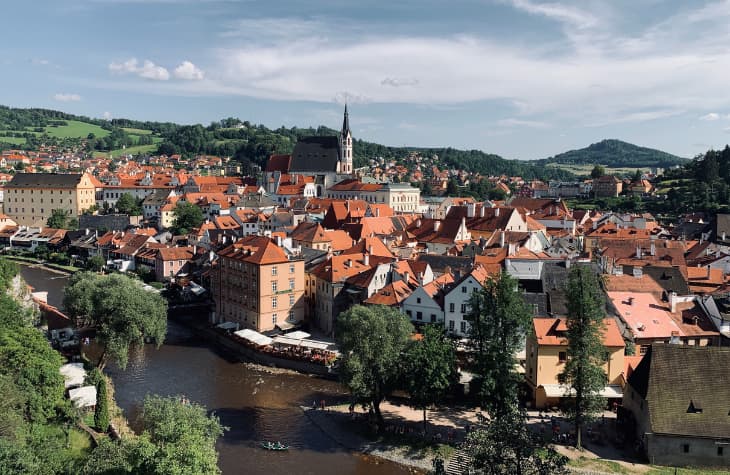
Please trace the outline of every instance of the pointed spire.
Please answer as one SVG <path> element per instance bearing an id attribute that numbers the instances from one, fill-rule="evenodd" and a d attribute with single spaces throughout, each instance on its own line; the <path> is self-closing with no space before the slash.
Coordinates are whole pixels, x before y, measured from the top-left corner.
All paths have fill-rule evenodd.
<path id="1" fill-rule="evenodd" d="M 343 138 L 346 137 L 349 132 L 351 134 L 349 123 L 349 116 L 347 107 L 347 103 L 345 103 L 344 116 L 342 130 L 342 134 Z"/>

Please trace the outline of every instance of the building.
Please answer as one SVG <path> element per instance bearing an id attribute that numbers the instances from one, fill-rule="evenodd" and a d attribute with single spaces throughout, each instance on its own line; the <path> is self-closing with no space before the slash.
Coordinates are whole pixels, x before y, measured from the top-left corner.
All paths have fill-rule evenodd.
<path id="1" fill-rule="evenodd" d="M 4 204 L 5 214 L 22 226 L 45 226 L 46 222 L 54 209 L 60 209 L 66 212 L 70 217 L 77 218 L 85 210 L 96 204 L 96 189 L 102 185 L 89 174 L 19 173 L 5 186 L 5 200 Z"/>
<path id="2" fill-rule="evenodd" d="M 623 192 L 623 181 L 612 175 L 607 175 L 594 180 L 592 189 L 595 197 L 597 198 L 608 197 L 617 197 Z"/>
<path id="3" fill-rule="evenodd" d="M 730 379 L 725 376 L 730 364 L 730 349 L 715 347 L 694 347 L 658 344 L 654 344 L 628 379 L 623 398 L 624 425 L 630 438 L 638 440 L 651 464 L 682 466 L 697 465 L 730 467 Z"/>
<path id="4" fill-rule="evenodd" d="M 407 183 L 380 183 L 364 182 L 359 179 L 347 179 L 330 186 L 326 191 L 325 196 L 330 199 L 349 200 L 361 200 L 368 203 L 386 204 L 393 210 L 397 212 L 403 212 L 414 213 L 419 211 L 420 203 L 420 189 L 413 187 Z"/>
<path id="5" fill-rule="evenodd" d="M 214 321 L 238 323 L 240 327 L 262 332 L 270 331 L 276 328 L 287 329 L 300 323 L 304 318 L 306 304 L 304 300 L 304 260 L 287 254 L 284 249 L 266 236 L 247 236 L 218 252 L 217 264 L 212 271 L 212 292 L 216 307 Z"/>
<path id="6" fill-rule="evenodd" d="M 558 406 L 561 399 L 569 395 L 569 388 L 562 384 L 559 376 L 562 372 L 568 359 L 567 322 L 562 318 L 534 318 L 532 331 L 526 341 L 526 360 L 525 377 L 531 391 L 534 405 L 538 408 Z M 615 320 L 607 317 L 604 322 L 603 344 L 606 350 L 607 356 L 603 369 L 607 377 L 608 384 L 601 393 L 601 396 L 611 399 L 620 399 L 622 395 L 625 344 Z"/>

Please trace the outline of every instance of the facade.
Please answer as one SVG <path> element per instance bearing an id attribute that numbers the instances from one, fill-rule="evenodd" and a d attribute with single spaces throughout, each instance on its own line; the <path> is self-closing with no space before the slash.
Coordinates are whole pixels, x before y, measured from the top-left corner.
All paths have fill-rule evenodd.
<path id="1" fill-rule="evenodd" d="M 680 466 L 697 466 L 730 467 L 730 410 L 728 398 L 730 391 L 730 379 L 723 376 L 730 365 L 730 349 L 715 347 L 693 347 L 674 345 L 654 344 L 628 379 L 623 398 L 624 425 L 627 429 L 629 438 L 639 442 L 635 445 L 641 447 L 652 464 Z"/>
<path id="2" fill-rule="evenodd" d="M 4 204 L 5 214 L 22 226 L 44 226 L 54 209 L 63 209 L 70 217 L 77 218 L 85 210 L 96 204 L 96 190 L 98 182 L 88 174 L 21 173 L 17 173 L 5 187 L 5 200 Z"/>
<path id="3" fill-rule="evenodd" d="M 592 190 L 596 198 L 606 197 L 617 197 L 623 192 L 623 181 L 612 175 L 607 175 L 594 180 Z"/>
<path id="4" fill-rule="evenodd" d="M 299 323 L 304 319 L 306 304 L 304 300 L 304 260 L 297 258 L 290 258 L 285 251 L 270 239 L 263 236 L 247 236 L 218 252 L 218 261 L 212 272 L 212 292 L 216 307 L 215 321 L 220 322 L 226 321 L 238 323 L 240 327 L 252 329 L 259 332 L 271 331 L 277 327 L 286 328 Z"/>
<path id="5" fill-rule="evenodd" d="M 564 319 L 560 318 L 534 318 L 533 323 L 533 329 L 526 342 L 526 366 L 525 377 L 532 394 L 533 404 L 538 408 L 557 406 L 560 400 L 568 394 L 568 388 L 560 384 L 559 375 L 563 370 L 568 359 L 568 343 L 566 335 L 568 328 Z M 623 396 L 621 387 L 624 368 L 624 357 L 625 345 L 615 320 L 608 318 L 604 320 L 605 330 L 603 337 L 603 342 L 607 355 L 606 362 L 603 369 L 607 376 L 608 384 L 601 395 L 610 399 L 619 399 Z"/>
<path id="6" fill-rule="evenodd" d="M 473 292 L 481 290 L 488 276 L 487 272 L 482 266 L 478 266 L 471 272 L 455 282 L 449 289 L 445 291 L 443 299 L 444 317 L 444 322 L 446 330 L 452 334 L 462 338 L 468 336 L 470 326 L 466 316 L 469 311 L 469 301 Z"/>
<path id="7" fill-rule="evenodd" d="M 396 212 L 401 212 L 414 213 L 419 211 L 420 201 L 420 189 L 413 187 L 409 184 L 405 183 L 373 183 L 363 182 L 357 179 L 348 179 L 335 184 L 327 189 L 325 196 L 330 199 L 351 200 L 361 200 L 369 203 L 386 204 Z"/>

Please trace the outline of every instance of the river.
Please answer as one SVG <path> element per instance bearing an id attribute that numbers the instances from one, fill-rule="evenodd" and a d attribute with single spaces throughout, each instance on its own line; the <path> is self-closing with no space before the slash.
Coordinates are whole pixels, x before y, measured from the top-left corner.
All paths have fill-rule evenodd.
<path id="1" fill-rule="evenodd" d="M 271 374 L 255 366 L 231 361 L 200 339 L 187 327 L 170 319 L 165 343 L 158 350 L 151 344 L 131 353 L 127 369 L 123 371 L 112 365 L 107 369 L 114 382 L 116 401 L 134 428 L 141 403 L 146 394 L 182 395 L 207 407 L 220 417 L 222 424 L 230 428 L 218 442 L 219 465 L 224 474 L 362 474 L 404 474 L 412 472 L 399 465 L 347 451 L 313 425 L 299 407 L 323 399 L 330 402 L 346 400 L 346 391 L 338 383 L 298 374 Z M 62 307 L 62 292 L 68 278 L 39 268 L 21 266 L 21 275 L 36 291 L 48 291 L 48 303 Z M 271 452 L 260 449 L 257 444 L 263 440 L 279 440 L 292 446 L 287 452 Z"/>

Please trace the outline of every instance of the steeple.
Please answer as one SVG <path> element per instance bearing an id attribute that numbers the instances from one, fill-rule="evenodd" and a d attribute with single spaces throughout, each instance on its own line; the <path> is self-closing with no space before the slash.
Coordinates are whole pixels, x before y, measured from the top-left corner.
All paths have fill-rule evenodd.
<path id="1" fill-rule="evenodd" d="M 352 136 L 349 124 L 349 115 L 346 103 L 345 105 L 342 130 L 340 140 L 340 148 L 341 152 L 340 161 L 338 169 L 339 173 L 350 175 L 353 173 L 352 137 Z"/>

